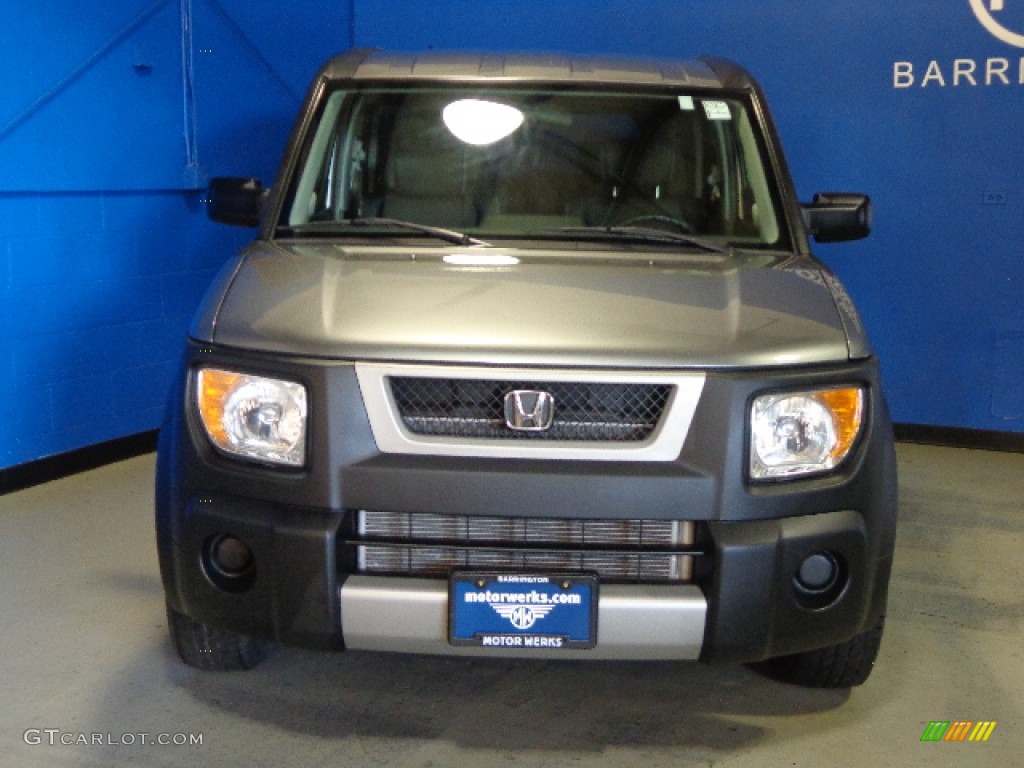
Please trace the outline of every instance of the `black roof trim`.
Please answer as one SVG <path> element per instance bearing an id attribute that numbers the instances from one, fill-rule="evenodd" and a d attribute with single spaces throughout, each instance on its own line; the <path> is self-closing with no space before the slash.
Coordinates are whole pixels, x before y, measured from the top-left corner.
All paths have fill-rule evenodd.
<path id="1" fill-rule="evenodd" d="M 321 72 L 327 79 L 396 80 L 606 83 L 643 86 L 672 85 L 715 89 L 726 87 L 722 74 L 742 84 L 748 76 L 737 64 L 722 59 L 678 60 L 633 56 L 594 56 L 525 52 L 386 52 L 379 49 L 352 49 L 332 59 Z"/>

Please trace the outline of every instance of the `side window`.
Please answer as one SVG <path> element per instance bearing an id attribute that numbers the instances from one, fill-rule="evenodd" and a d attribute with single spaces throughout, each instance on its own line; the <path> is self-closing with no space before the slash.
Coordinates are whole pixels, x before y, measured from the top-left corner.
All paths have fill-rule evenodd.
<path id="1" fill-rule="evenodd" d="M 705 153 L 708 172 L 705 178 L 704 196 L 706 219 L 706 231 L 717 234 L 732 234 L 737 208 L 737 161 L 731 123 L 723 122 L 710 123 L 705 135 L 707 139 Z"/>
<path id="2" fill-rule="evenodd" d="M 301 170 L 288 218 L 288 225 L 299 226 L 323 218 L 329 218 L 333 209 L 339 138 L 336 134 L 336 125 L 346 94 L 339 92 L 329 98 L 314 135 L 304 166 Z"/>
<path id="3" fill-rule="evenodd" d="M 738 234 L 755 236 L 763 243 L 776 243 L 780 234 L 765 168 L 761 160 L 761 152 L 747 111 L 743 109 L 738 116 L 736 131 L 736 149 L 739 169 Z"/>
<path id="4" fill-rule="evenodd" d="M 763 242 L 774 242 L 778 236 L 778 227 L 773 215 L 768 183 L 760 158 L 760 153 L 747 112 L 737 103 L 729 103 L 731 118 L 709 121 L 704 124 L 703 143 L 703 155 L 706 168 L 702 195 L 703 227 L 706 233 L 741 238 L 755 238 Z"/>
<path id="5" fill-rule="evenodd" d="M 309 221 L 329 220 L 333 218 L 337 203 L 337 179 L 340 136 L 336 133 L 331 135 L 330 144 L 328 148 L 309 202 Z"/>
<path id="6" fill-rule="evenodd" d="M 351 113 L 346 119 L 340 121 L 338 136 L 339 153 L 335 182 L 337 190 L 336 218 L 359 218 L 379 215 L 380 202 L 385 189 L 384 168 L 387 152 L 388 127 L 393 123 L 393 110 L 387 103 L 373 98 L 364 97 L 356 100 Z M 342 134 L 342 128 L 348 129 Z"/>

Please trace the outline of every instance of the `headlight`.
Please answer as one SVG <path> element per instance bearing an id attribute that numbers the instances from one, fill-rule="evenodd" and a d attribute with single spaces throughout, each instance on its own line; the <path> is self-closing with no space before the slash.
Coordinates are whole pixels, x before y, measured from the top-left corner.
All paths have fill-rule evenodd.
<path id="1" fill-rule="evenodd" d="M 305 461 L 307 406 L 306 388 L 300 383 L 210 368 L 197 370 L 194 388 L 198 411 L 207 436 L 216 447 L 228 454 L 283 465 L 302 466 Z"/>
<path id="2" fill-rule="evenodd" d="M 861 429 L 864 409 L 864 390 L 858 387 L 812 391 L 765 394 L 754 399 L 750 416 L 750 473 L 753 480 L 796 477 L 826 472 L 838 466 L 850 451 Z"/>

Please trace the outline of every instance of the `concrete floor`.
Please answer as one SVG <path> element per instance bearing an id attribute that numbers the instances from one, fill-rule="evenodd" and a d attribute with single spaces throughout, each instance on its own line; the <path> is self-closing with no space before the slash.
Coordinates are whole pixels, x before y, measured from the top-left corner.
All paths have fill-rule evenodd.
<path id="1" fill-rule="evenodd" d="M 285 766 L 644 766 L 1020 766 L 1024 742 L 1024 671 L 1021 640 L 1024 629 L 1024 455 L 900 445 L 902 512 L 887 631 L 875 672 L 866 685 L 850 692 L 804 690 L 774 682 L 746 668 L 660 663 L 563 663 L 454 660 L 361 653 L 329 654 L 284 649 L 252 673 L 201 674 L 178 663 L 167 639 L 152 527 L 153 456 L 146 456 L 0 498 L 0 766 Z M 988 743 L 920 743 L 930 720 L 997 720 Z M 202 745 L 151 744 L 161 734 L 201 737 Z"/>

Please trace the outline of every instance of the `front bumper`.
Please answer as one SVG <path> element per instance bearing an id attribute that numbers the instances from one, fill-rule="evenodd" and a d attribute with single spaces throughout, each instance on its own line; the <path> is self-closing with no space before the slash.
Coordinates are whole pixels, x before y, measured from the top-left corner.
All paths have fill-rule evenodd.
<path id="1" fill-rule="evenodd" d="M 672 659 L 747 662 L 841 643 L 873 625 L 884 610 L 895 532 L 895 461 L 890 427 L 872 362 L 833 369 L 710 374 L 679 461 L 647 464 L 445 458 L 378 454 L 358 394 L 358 388 L 351 365 L 252 357 L 218 349 L 216 362 L 303 380 L 314 395 L 313 464 L 304 472 L 269 470 L 220 457 L 205 443 L 180 397 L 173 401 L 160 438 L 157 487 L 157 538 L 167 602 L 178 611 L 212 625 L 297 646 L 324 649 L 351 648 L 445 654 L 556 656 L 560 658 Z M 598 647 L 584 652 L 453 647 L 447 643 L 447 582 L 443 579 L 388 577 L 358 573 L 347 546 L 357 509 L 514 516 L 679 519 L 697 523 L 699 556 L 691 584 L 602 584 L 598 614 Z M 746 447 L 741 429 L 750 397 L 764 389 L 850 382 L 864 382 L 874 402 L 864 434 L 842 471 L 827 477 L 754 487 L 743 481 Z M 227 532 L 243 540 L 254 554 L 255 571 L 243 589 L 227 589 L 210 577 L 203 560 L 209 541 Z M 843 583 L 825 598 L 809 599 L 794 586 L 795 575 L 806 558 L 824 551 L 843 565 Z"/>
<path id="2" fill-rule="evenodd" d="M 697 586 L 609 585 L 602 588 L 598 608 L 598 645 L 590 650 L 502 649 L 503 656 L 599 659 L 697 659 L 702 649 L 707 605 L 703 594 Z M 480 655 L 491 650 L 477 647 L 453 646 L 448 643 L 448 588 L 445 582 L 437 580 L 351 576 L 340 589 L 342 627 L 347 648 L 355 649 L 447 655 Z"/>
<path id="3" fill-rule="evenodd" d="M 707 524 L 706 553 L 695 584 L 602 584 L 598 609 L 597 648 L 583 651 L 553 651 L 455 647 L 447 643 L 448 585 L 446 580 L 346 574 L 338 570 L 344 559 L 338 550 L 347 515 L 322 511 L 271 507 L 263 503 L 210 495 L 197 501 L 190 513 L 183 543 L 162 549 L 167 597 L 174 608 L 199 620 L 286 644 L 327 650 L 344 648 L 446 655 L 517 655 L 604 659 L 701 659 L 707 661 L 752 661 L 842 642 L 871 625 L 883 610 L 892 555 L 870 557 L 871 544 L 862 515 L 847 511 L 766 521 Z M 210 580 L 201 560 L 205 543 L 226 531 L 243 540 L 251 548 L 256 564 L 255 580 L 242 592 L 227 590 Z M 821 606 L 810 605 L 793 584 L 804 558 L 826 551 L 840 559 L 849 577 L 841 592 Z"/>

